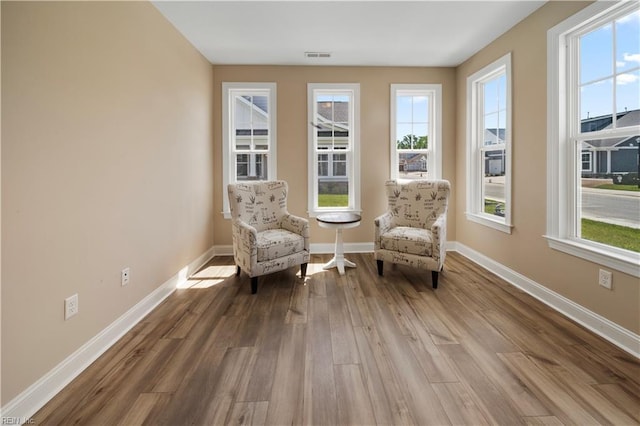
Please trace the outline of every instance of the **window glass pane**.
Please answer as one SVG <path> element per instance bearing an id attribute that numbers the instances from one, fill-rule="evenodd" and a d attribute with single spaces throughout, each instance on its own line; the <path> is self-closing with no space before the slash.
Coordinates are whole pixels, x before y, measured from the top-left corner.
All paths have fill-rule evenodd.
<path id="1" fill-rule="evenodd" d="M 640 125 L 640 96 L 640 70 L 619 74 L 616 78 L 616 103 L 617 119 L 616 126 L 619 128 L 623 127 L 636 126 Z"/>
<path id="2" fill-rule="evenodd" d="M 483 84 L 484 104 L 484 112 L 485 114 L 497 112 L 500 108 L 500 92 L 499 87 L 500 85 L 498 77 L 488 81 Z"/>
<path id="3" fill-rule="evenodd" d="M 483 155 L 484 169 L 483 191 L 484 197 L 484 212 L 490 214 L 501 217 L 505 217 L 505 150 L 486 150 Z"/>
<path id="4" fill-rule="evenodd" d="M 411 149 L 412 134 L 414 136 L 413 126 L 410 124 L 397 124 L 396 129 L 396 133 L 397 149 Z"/>
<path id="5" fill-rule="evenodd" d="M 582 121 L 582 132 L 588 132 L 600 130 L 611 124 L 613 103 L 613 78 L 602 81 L 582 86 L 580 89 L 580 117 Z"/>
<path id="6" fill-rule="evenodd" d="M 423 179 L 428 177 L 428 153 L 420 152 L 422 153 L 414 153 L 404 152 L 399 154 L 398 161 L 399 168 L 398 173 L 399 178 L 404 179 Z"/>
<path id="7" fill-rule="evenodd" d="M 426 123 L 415 123 L 413 129 L 415 138 L 413 144 L 413 149 L 427 149 L 426 142 L 427 142 L 428 126 Z"/>
<path id="8" fill-rule="evenodd" d="M 499 129 L 499 113 L 495 113 L 489 114 L 484 116 L 484 145 L 495 145 L 500 143 L 504 143 L 504 139 L 500 138 L 504 136 L 504 129 Z"/>
<path id="9" fill-rule="evenodd" d="M 640 11 L 636 11 L 616 21 L 616 67 L 619 72 L 640 66 Z"/>
<path id="10" fill-rule="evenodd" d="M 236 177 L 238 181 L 251 180 L 267 180 L 268 176 L 267 158 L 267 154 L 238 154 L 236 157 Z"/>
<path id="11" fill-rule="evenodd" d="M 349 207 L 348 177 L 327 177 L 329 178 L 319 177 L 318 182 L 318 207 Z"/>
<path id="12" fill-rule="evenodd" d="M 580 37 L 580 83 L 583 84 L 592 81 L 608 77 L 613 74 L 613 36 L 612 25 L 608 24 Z"/>
<path id="13" fill-rule="evenodd" d="M 624 249 L 640 252 L 640 197 L 631 196 L 630 191 L 640 191 L 640 183 L 637 172 L 638 139 L 640 135 L 629 138 L 614 138 L 586 141 L 580 145 L 577 155 L 577 160 L 582 166 L 579 204 L 580 218 L 578 225 L 580 229 L 578 234 L 581 238 Z M 587 166 L 592 170 L 586 170 Z"/>
<path id="14" fill-rule="evenodd" d="M 413 118 L 413 113 L 412 96 L 396 96 L 396 121 L 399 123 L 410 123 Z"/>
<path id="15" fill-rule="evenodd" d="M 333 157 L 333 176 L 346 176 L 346 154 L 334 154 Z"/>
<path id="16" fill-rule="evenodd" d="M 428 96 L 412 96 L 413 108 L 413 112 L 412 121 L 418 123 L 426 123 L 428 120 Z"/>
<path id="17" fill-rule="evenodd" d="M 328 176 L 328 154 L 318 154 L 318 175 L 321 176 Z"/>
<path id="18" fill-rule="evenodd" d="M 236 162 L 237 178 L 239 179 L 246 178 L 248 175 L 248 155 L 246 154 L 240 154 L 236 156 Z"/>

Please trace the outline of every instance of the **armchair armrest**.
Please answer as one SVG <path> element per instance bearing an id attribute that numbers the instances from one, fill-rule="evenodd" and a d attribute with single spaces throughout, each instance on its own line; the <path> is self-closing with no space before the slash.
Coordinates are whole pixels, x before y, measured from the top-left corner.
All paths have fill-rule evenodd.
<path id="1" fill-rule="evenodd" d="M 281 222 L 281 227 L 286 230 L 300 235 L 304 237 L 304 242 L 305 250 L 309 251 L 309 223 L 307 219 L 292 214 L 288 214 L 283 216 Z"/>
<path id="2" fill-rule="evenodd" d="M 257 232 L 256 228 L 237 218 L 232 221 L 232 235 L 234 242 L 234 257 L 237 265 L 247 272 L 252 271 L 257 263 Z"/>
<path id="3" fill-rule="evenodd" d="M 446 213 L 438 216 L 434 223 L 432 224 L 431 229 L 433 240 L 432 245 L 432 256 L 438 263 L 439 268 L 441 268 L 444 262 L 446 254 Z"/>
<path id="4" fill-rule="evenodd" d="M 380 236 L 391 229 L 393 226 L 393 215 L 389 212 L 387 212 L 374 219 L 374 223 L 375 227 L 374 232 L 374 249 L 380 249 Z"/>

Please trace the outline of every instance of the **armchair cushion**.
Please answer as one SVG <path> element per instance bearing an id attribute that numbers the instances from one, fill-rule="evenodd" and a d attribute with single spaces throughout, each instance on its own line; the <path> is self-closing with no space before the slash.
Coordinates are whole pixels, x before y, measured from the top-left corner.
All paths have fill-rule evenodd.
<path id="1" fill-rule="evenodd" d="M 303 236 L 284 229 L 269 229 L 261 232 L 257 234 L 257 261 L 262 262 L 297 253 L 305 250 L 305 242 Z"/>
<path id="2" fill-rule="evenodd" d="M 432 235 L 430 231 L 423 229 L 404 226 L 398 226 L 381 235 L 380 240 L 380 245 L 382 249 L 421 256 L 432 256 Z"/>

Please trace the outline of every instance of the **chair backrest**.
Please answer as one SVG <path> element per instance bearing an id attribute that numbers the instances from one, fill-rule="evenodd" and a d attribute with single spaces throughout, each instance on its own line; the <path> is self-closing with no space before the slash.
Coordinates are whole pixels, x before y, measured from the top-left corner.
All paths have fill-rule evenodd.
<path id="1" fill-rule="evenodd" d="M 228 185 L 228 193 L 230 209 L 232 219 L 239 218 L 253 226 L 259 231 L 263 231 L 269 229 L 279 228 L 281 223 L 281 218 L 287 214 L 287 201 L 288 185 L 286 181 L 253 181 Z"/>
<path id="2" fill-rule="evenodd" d="M 388 208 L 392 215 L 395 226 L 408 226 L 426 229 L 430 228 L 439 215 L 447 212 L 448 203 L 450 192 L 450 183 L 445 180 L 417 180 L 401 183 L 395 180 L 389 180 L 385 184 L 388 200 Z"/>

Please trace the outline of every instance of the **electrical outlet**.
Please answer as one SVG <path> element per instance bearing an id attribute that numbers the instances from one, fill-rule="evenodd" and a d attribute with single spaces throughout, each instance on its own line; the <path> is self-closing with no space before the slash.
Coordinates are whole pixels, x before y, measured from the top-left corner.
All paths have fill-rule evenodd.
<path id="1" fill-rule="evenodd" d="M 78 293 L 73 295 L 65 299 L 65 320 L 69 319 L 78 313 L 79 309 L 78 297 Z"/>
<path id="2" fill-rule="evenodd" d="M 610 290 L 612 289 L 612 274 L 611 272 L 606 270 L 600 269 L 599 272 L 599 285 L 606 288 Z"/>
<path id="3" fill-rule="evenodd" d="M 126 286 L 130 281 L 130 268 L 128 267 L 121 271 L 121 286 Z"/>

